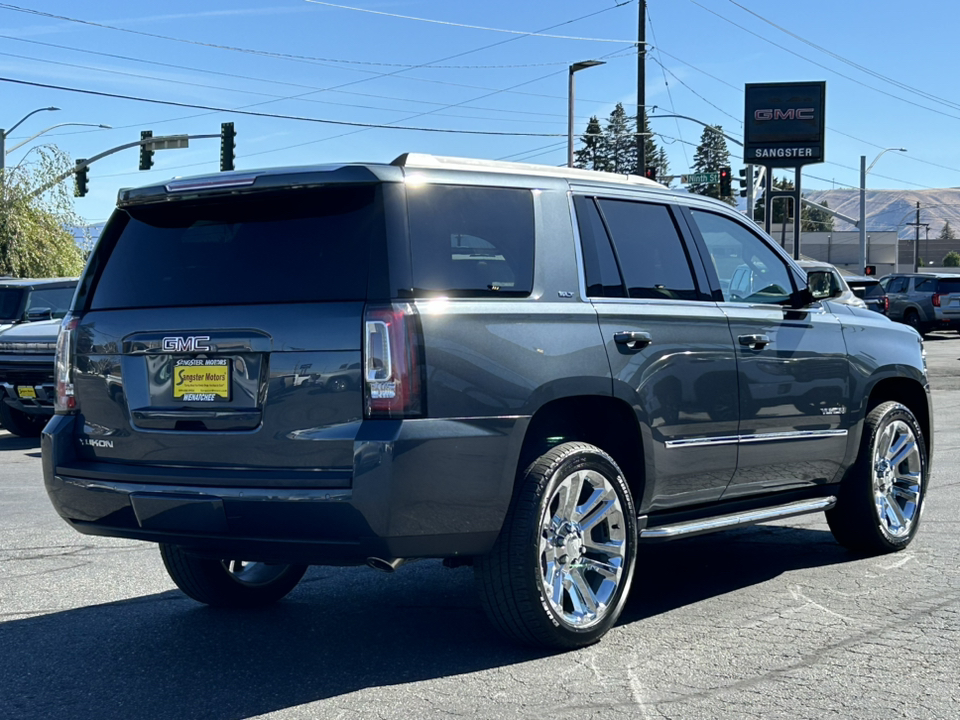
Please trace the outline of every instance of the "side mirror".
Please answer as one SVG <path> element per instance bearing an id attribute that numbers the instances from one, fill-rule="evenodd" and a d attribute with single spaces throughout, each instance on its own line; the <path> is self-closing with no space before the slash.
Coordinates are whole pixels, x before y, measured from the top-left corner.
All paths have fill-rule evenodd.
<path id="1" fill-rule="evenodd" d="M 830 271 L 820 270 L 810 270 L 807 274 L 807 286 L 796 294 L 792 306 L 796 308 L 804 307 L 813 303 L 837 297 L 842 294 L 842 289 L 834 283 L 833 275 Z"/>
<path id="2" fill-rule="evenodd" d="M 52 319 L 53 317 L 53 309 L 46 307 L 35 307 L 29 309 L 26 314 L 26 322 L 33 322 Z"/>

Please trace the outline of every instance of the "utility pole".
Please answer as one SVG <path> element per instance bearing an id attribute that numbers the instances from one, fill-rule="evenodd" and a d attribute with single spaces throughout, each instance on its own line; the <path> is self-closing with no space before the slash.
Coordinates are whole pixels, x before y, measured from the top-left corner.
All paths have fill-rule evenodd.
<path id="1" fill-rule="evenodd" d="M 915 226 L 915 240 L 913 256 L 913 272 L 918 272 L 919 264 L 919 236 L 921 224 L 920 221 L 920 202 L 917 200 L 916 207 L 916 219 L 914 223 L 905 223 L 906 226 Z"/>
<path id="2" fill-rule="evenodd" d="M 646 0 L 639 0 L 638 43 L 637 47 L 638 59 L 637 82 L 637 133 L 636 137 L 637 147 L 637 158 L 638 174 L 643 175 L 646 168 L 645 145 L 646 136 L 643 134 L 645 125 L 645 53 L 646 43 L 645 36 Z"/>

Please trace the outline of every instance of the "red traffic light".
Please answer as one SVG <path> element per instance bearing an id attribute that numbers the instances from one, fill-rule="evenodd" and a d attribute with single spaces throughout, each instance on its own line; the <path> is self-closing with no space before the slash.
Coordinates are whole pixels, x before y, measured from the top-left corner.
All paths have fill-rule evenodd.
<path id="1" fill-rule="evenodd" d="M 644 176 L 648 179 L 653 181 L 657 181 L 657 168 L 654 166 L 647 166 L 645 169 Z"/>
<path id="2" fill-rule="evenodd" d="M 876 265 L 866 265 L 864 271 L 866 276 L 876 276 Z"/>

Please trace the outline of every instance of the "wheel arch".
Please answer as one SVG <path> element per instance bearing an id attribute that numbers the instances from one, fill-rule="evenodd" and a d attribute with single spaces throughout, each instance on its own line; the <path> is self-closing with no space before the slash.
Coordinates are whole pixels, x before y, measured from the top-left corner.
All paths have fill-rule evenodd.
<path id="1" fill-rule="evenodd" d="M 593 444 L 608 453 L 620 467 L 637 507 L 642 503 L 645 477 L 641 430 L 633 409 L 624 401 L 610 396 L 583 395 L 565 397 L 547 402 L 535 412 L 527 426 L 519 455 L 517 476 L 541 455 L 552 447 L 568 441 L 578 441 Z"/>

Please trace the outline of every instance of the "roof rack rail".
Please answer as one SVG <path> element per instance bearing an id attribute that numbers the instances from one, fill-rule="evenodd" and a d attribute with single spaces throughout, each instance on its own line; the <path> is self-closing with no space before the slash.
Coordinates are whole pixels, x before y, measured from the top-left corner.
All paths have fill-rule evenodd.
<path id="1" fill-rule="evenodd" d="M 404 153 L 396 158 L 390 165 L 407 168 L 465 170 L 497 172 L 515 174 L 547 176 L 589 182 L 621 183 L 631 185 L 640 185 L 656 188 L 665 188 L 666 186 L 643 177 L 635 175 L 613 173 L 591 170 L 524 163 L 432 155 L 423 153 Z"/>

